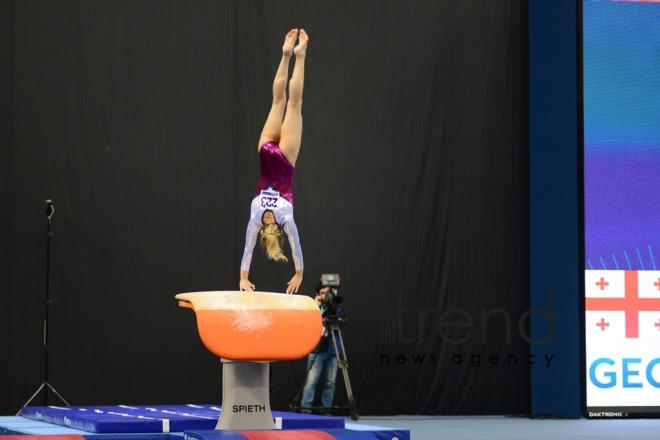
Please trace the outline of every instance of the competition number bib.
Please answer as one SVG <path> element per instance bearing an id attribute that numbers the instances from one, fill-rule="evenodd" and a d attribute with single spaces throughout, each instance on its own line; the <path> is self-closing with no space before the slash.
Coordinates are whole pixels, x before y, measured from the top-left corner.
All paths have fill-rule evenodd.
<path id="1" fill-rule="evenodd" d="M 280 196 L 279 192 L 275 191 L 263 190 L 262 189 L 260 199 L 261 207 L 268 209 L 274 209 L 278 208 L 278 201 Z"/>

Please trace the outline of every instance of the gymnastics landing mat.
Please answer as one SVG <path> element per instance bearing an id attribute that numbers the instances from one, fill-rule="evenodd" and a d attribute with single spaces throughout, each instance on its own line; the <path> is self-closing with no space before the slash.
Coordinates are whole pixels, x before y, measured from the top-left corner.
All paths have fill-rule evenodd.
<path id="1" fill-rule="evenodd" d="M 342 440 L 347 439 L 410 440 L 410 430 L 356 425 L 346 428 L 344 418 L 275 411 L 271 411 L 277 430 L 215 430 L 221 411 L 221 405 L 205 404 L 200 405 L 102 406 L 50 407 L 23 407 L 20 417 L 0 417 L 0 437 L 10 439 L 6 436 L 24 435 L 43 436 L 49 440 L 80 440 L 84 439 L 103 440 L 252 440 L 280 439 L 301 440 Z"/>

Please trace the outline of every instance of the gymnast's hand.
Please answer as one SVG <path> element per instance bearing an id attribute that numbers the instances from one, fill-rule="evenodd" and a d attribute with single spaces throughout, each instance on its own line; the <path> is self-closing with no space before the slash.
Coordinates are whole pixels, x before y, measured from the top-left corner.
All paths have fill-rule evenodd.
<path id="1" fill-rule="evenodd" d="M 240 291 L 246 291 L 250 292 L 255 290 L 255 285 L 250 282 L 246 277 L 245 279 L 241 278 L 239 283 Z"/>
<path id="2" fill-rule="evenodd" d="M 291 280 L 287 283 L 288 285 L 287 290 L 286 288 L 286 293 L 289 294 L 297 293 L 298 291 L 303 278 L 301 273 L 296 273 Z"/>

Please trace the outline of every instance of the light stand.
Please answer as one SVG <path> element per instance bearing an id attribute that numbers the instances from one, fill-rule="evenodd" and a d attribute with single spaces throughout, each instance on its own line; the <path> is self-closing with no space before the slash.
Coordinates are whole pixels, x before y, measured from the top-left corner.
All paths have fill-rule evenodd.
<path id="1" fill-rule="evenodd" d="M 44 342 L 44 358 L 43 381 L 37 390 L 23 406 L 27 406 L 43 389 L 43 405 L 48 407 L 48 388 L 56 395 L 68 406 L 70 406 L 68 402 L 54 389 L 48 381 L 48 346 L 49 324 L 49 308 L 52 303 L 49 296 L 50 240 L 54 234 L 51 231 L 51 219 L 55 211 L 52 200 L 46 200 L 47 226 L 46 257 L 46 276 L 45 299 L 45 307 L 43 328 Z M 18 411 L 17 416 L 21 414 L 22 409 Z"/>

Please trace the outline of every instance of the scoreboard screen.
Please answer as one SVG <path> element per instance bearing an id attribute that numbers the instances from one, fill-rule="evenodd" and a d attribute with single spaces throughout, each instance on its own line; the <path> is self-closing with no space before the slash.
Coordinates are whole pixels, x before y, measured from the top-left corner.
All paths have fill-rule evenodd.
<path id="1" fill-rule="evenodd" d="M 660 1 L 626 1 L 582 0 L 582 56 L 584 144 L 584 199 L 585 311 L 584 315 L 586 404 L 585 415 L 590 418 L 660 417 Z"/>

